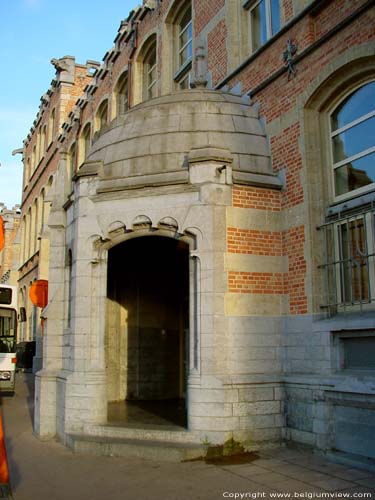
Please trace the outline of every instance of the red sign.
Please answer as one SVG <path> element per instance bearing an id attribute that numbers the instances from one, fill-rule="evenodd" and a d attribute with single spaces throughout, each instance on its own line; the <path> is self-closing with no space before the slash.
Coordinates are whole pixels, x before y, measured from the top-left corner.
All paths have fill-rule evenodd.
<path id="1" fill-rule="evenodd" d="M 5 235 L 4 222 L 2 216 L 0 216 L 0 252 L 3 248 L 5 243 Z"/>
<path id="2" fill-rule="evenodd" d="M 48 280 L 37 280 L 32 283 L 29 292 L 29 296 L 33 304 L 38 307 L 43 308 L 48 304 Z"/>

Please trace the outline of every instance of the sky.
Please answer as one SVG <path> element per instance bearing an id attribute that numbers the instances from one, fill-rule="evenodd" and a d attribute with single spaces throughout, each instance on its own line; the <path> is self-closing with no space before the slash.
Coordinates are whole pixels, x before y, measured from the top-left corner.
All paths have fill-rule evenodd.
<path id="1" fill-rule="evenodd" d="M 12 156 L 12 151 L 21 148 L 39 109 L 40 97 L 49 89 L 51 81 L 55 76 L 55 69 L 50 63 L 51 58 L 58 58 L 68 55 L 75 56 L 77 64 L 85 64 L 87 60 L 95 60 L 101 62 L 105 54 L 113 45 L 121 20 L 126 19 L 130 11 L 143 1 L 141 0 L 66 0 L 59 2 L 55 0 L 0 0 L 0 58 L 2 69 L 0 83 L 0 201 L 10 208 L 21 203 L 22 181 L 22 167 L 21 155 Z"/>

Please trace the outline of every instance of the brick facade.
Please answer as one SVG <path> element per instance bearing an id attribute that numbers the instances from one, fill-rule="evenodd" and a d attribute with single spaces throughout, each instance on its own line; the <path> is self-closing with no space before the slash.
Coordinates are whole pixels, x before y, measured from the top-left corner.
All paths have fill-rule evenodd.
<path id="1" fill-rule="evenodd" d="M 20 244 L 20 236 L 19 232 L 20 226 L 20 210 L 19 206 L 9 209 L 0 203 L 0 216 L 2 217 L 4 226 L 4 246 L 0 253 L 0 282 L 15 286 L 17 285 L 18 268 Z"/>

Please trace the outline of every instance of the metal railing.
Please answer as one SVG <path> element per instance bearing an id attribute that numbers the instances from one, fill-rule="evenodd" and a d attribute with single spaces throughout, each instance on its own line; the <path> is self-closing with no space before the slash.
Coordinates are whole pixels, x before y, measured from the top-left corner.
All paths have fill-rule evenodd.
<path id="1" fill-rule="evenodd" d="M 343 211 L 338 211 L 333 215 L 329 215 L 325 223 L 317 229 L 324 231 L 324 261 L 318 268 L 325 270 L 326 296 L 326 303 L 321 305 L 331 315 L 341 312 L 358 310 L 362 312 L 370 308 L 369 304 L 375 301 L 374 291 L 375 281 L 375 218 L 375 202 L 371 202 L 362 207 Z"/>

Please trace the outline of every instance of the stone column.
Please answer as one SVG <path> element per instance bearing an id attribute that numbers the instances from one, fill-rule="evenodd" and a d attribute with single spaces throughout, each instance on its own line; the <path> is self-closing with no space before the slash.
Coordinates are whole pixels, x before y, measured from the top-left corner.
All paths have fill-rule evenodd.
<path id="1" fill-rule="evenodd" d="M 52 210 L 49 218 L 51 264 L 49 271 L 49 305 L 44 309 L 43 314 L 46 319 L 43 343 L 43 368 L 35 375 L 35 414 L 34 429 L 36 434 L 43 438 L 55 436 L 57 431 L 56 422 L 58 412 L 57 407 L 58 402 L 57 393 L 57 377 L 62 367 L 62 359 L 64 320 L 65 254 L 65 215 L 62 210 Z"/>
<path id="2" fill-rule="evenodd" d="M 194 313 L 198 327 L 197 348 L 197 356 L 198 366 L 191 369 L 188 386 L 188 428 L 201 436 L 202 441 L 206 439 L 211 443 L 221 443 L 228 439 L 228 433 L 238 425 L 238 421 L 233 421 L 231 404 L 226 404 L 226 396 L 222 380 L 227 375 L 226 356 L 225 352 L 227 331 L 224 302 L 227 284 L 227 277 L 225 269 L 226 235 L 226 207 L 231 204 L 231 168 L 232 158 L 229 151 L 219 148 L 208 147 L 192 150 L 189 155 L 189 167 L 190 183 L 200 185 L 200 205 L 194 207 L 193 217 L 199 221 L 199 226 L 202 236 L 197 243 L 197 250 L 191 253 L 194 260 L 196 304 L 197 309 Z"/>
<path id="3" fill-rule="evenodd" d="M 60 376 L 60 382 L 64 395 L 64 420 L 63 431 L 65 435 L 71 432 L 82 432 L 85 424 L 102 424 L 106 422 L 107 414 L 106 374 L 105 369 L 104 348 L 106 282 L 106 255 L 102 260 L 98 251 L 94 247 L 94 241 L 99 240 L 100 234 L 93 205 L 88 197 L 92 180 L 88 178 L 83 178 L 78 181 L 75 192 L 76 200 L 74 206 L 74 218 L 69 227 L 69 244 L 72 249 L 73 262 L 71 318 L 70 352 L 66 367 Z"/>

